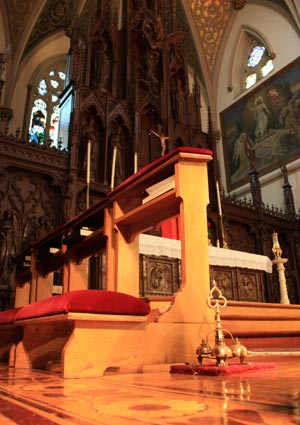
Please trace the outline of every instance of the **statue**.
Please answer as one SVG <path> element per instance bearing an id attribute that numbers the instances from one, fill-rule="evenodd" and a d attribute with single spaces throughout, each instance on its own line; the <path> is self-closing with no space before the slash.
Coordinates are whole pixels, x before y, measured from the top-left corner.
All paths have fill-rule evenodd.
<path id="1" fill-rule="evenodd" d="M 109 46 L 103 35 L 98 35 L 97 38 L 96 50 L 95 67 L 95 76 L 96 82 L 103 91 L 107 90 L 109 86 L 111 75 L 111 62 L 110 57 Z"/>
<path id="2" fill-rule="evenodd" d="M 102 52 L 100 64 L 101 64 L 101 75 L 99 83 L 101 89 L 107 90 L 108 88 L 109 83 L 111 74 L 111 65 L 110 60 L 108 54 L 108 47 L 106 43 L 105 42 Z"/>
<path id="3" fill-rule="evenodd" d="M 65 180 L 65 186 L 66 188 L 64 196 L 64 216 L 63 218 L 65 222 L 69 220 L 71 217 L 71 211 L 73 195 L 72 187 L 73 183 L 73 177 L 70 175 L 68 175 Z"/>
<path id="4" fill-rule="evenodd" d="M 95 148 L 95 143 L 97 143 L 99 134 L 98 135 L 96 117 L 94 114 L 87 118 L 86 123 L 82 126 L 81 135 L 81 152 L 79 152 L 79 157 L 78 161 L 80 166 L 78 167 L 81 172 L 87 169 L 87 153 L 88 141 L 91 140 L 91 176 L 95 177 L 94 176 L 94 168 L 95 160 L 94 156 Z"/>
<path id="5" fill-rule="evenodd" d="M 16 234 L 15 236 L 13 213 L 9 210 L 6 210 L 3 215 L 3 219 L 0 225 L 0 279 L 1 285 L 5 285 L 10 286 L 10 277 L 13 270 L 14 262 L 17 253 L 17 249 L 15 241 Z"/>
<path id="6" fill-rule="evenodd" d="M 37 242 L 38 241 L 42 239 L 49 234 L 49 233 L 52 229 L 51 227 L 49 218 L 46 216 L 40 216 L 38 220 L 37 238 Z"/>

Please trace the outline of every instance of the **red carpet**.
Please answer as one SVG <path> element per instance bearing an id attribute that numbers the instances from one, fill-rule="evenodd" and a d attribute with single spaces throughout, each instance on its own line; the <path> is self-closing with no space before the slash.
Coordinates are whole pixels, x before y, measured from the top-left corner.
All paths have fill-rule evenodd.
<path id="1" fill-rule="evenodd" d="M 276 363 L 270 363 L 266 362 L 262 363 L 261 362 L 257 363 L 251 363 L 247 364 L 233 363 L 229 364 L 228 366 L 220 367 L 214 364 L 198 365 L 191 364 L 177 365 L 170 365 L 170 373 L 188 374 L 217 376 L 237 374 L 246 372 L 257 371 L 261 371 L 268 370 L 276 368 Z"/>

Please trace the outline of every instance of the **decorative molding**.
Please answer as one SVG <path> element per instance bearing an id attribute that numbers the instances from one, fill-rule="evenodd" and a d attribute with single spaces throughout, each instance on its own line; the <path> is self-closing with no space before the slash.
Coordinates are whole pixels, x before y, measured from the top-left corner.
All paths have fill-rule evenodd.
<path id="1" fill-rule="evenodd" d="M 20 167 L 24 168 L 24 160 L 27 161 L 30 168 L 40 169 L 40 171 L 44 170 L 46 165 L 51 167 L 51 170 L 59 170 L 63 172 L 67 169 L 69 160 L 69 152 L 65 150 L 60 150 L 55 147 L 49 147 L 45 145 L 39 145 L 25 140 L 19 139 L 13 135 L 4 136 L 0 134 L 0 155 L 6 166 L 10 161 L 15 167 L 19 163 Z"/>
<path id="2" fill-rule="evenodd" d="M 51 2 L 47 2 L 39 17 L 31 34 L 24 52 L 25 55 L 33 48 L 42 40 L 46 37 L 59 31 L 63 31 L 69 26 L 74 15 L 75 6 L 75 2 L 72 0 L 52 0 Z"/>
<path id="3" fill-rule="evenodd" d="M 24 29 L 24 25 L 28 22 L 33 9 L 36 3 L 36 0 L 4 0 L 5 4 L 5 8 L 7 12 L 7 16 L 9 16 L 8 22 L 10 33 L 11 41 L 14 46 L 23 34 Z"/>
<path id="4" fill-rule="evenodd" d="M 231 1 L 227 0 L 194 0 L 191 5 L 193 15 L 201 42 L 206 55 L 207 64 L 212 71 L 214 64 L 226 25 L 233 7 Z"/>

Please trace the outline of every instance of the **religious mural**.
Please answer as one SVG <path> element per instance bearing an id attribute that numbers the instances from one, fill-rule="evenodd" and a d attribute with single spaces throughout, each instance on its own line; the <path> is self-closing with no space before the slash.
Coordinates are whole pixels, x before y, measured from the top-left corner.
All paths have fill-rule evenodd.
<path id="1" fill-rule="evenodd" d="M 221 113 L 222 134 L 228 191 L 233 190 L 249 181 L 248 173 L 252 170 L 258 172 L 261 176 L 298 158 L 300 154 L 300 60 L 299 58 L 267 80 Z"/>

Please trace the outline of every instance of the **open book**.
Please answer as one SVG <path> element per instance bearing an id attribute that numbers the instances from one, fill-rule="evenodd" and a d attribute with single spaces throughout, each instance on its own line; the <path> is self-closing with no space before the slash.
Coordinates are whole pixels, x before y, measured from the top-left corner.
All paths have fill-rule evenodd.
<path id="1" fill-rule="evenodd" d="M 169 177 L 147 188 L 146 191 L 149 195 L 143 199 L 143 204 L 146 203 L 155 198 L 166 192 L 175 188 L 175 176 L 173 175 Z"/>

